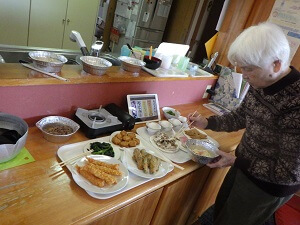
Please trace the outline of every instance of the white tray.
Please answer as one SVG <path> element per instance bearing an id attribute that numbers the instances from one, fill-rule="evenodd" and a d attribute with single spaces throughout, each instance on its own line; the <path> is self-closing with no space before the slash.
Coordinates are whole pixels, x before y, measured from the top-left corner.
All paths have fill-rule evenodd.
<path id="1" fill-rule="evenodd" d="M 109 142 L 110 136 L 106 136 L 106 137 L 99 138 L 85 141 L 67 145 L 65 145 L 59 148 L 57 152 L 58 157 L 63 161 L 67 160 L 78 155 L 82 153 L 84 148 L 89 142 L 94 141 L 105 142 Z M 110 194 L 98 194 L 87 191 L 86 192 L 91 196 L 98 199 L 107 199 L 113 197 L 145 183 L 153 179 L 148 179 L 137 176 L 136 175 L 129 172 L 129 180 L 127 185 L 121 190 L 117 192 Z M 140 146 L 142 147 L 151 149 L 154 152 L 159 156 L 161 156 L 160 152 L 154 148 L 148 143 L 143 140 L 140 140 L 142 145 Z M 167 172 L 171 172 L 174 168 L 174 166 L 170 164 L 169 171 Z M 71 168 L 71 164 L 66 166 L 68 168 L 70 172 L 72 172 Z"/>
<path id="2" fill-rule="evenodd" d="M 177 152 L 173 153 L 169 153 L 163 152 L 157 149 L 157 151 L 158 151 L 166 157 L 172 161 L 176 163 L 184 163 L 190 160 L 191 160 L 191 157 L 187 154 L 189 153 L 183 152 L 185 151 L 180 150 Z M 148 133 L 146 129 L 146 127 L 141 127 L 136 130 L 136 131 L 142 138 L 150 144 L 151 144 L 150 139 L 151 136 Z"/>
<path id="3" fill-rule="evenodd" d="M 145 71 L 153 75 L 153 76 L 160 77 L 189 77 L 189 74 L 180 70 L 176 68 L 171 66 L 170 69 L 167 69 L 159 68 L 155 70 L 149 69 L 145 67 L 142 67 Z"/>

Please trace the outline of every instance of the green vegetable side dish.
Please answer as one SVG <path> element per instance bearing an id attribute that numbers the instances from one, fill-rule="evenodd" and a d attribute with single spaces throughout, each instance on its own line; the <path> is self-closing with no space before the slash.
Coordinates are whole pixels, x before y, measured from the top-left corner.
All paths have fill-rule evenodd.
<path id="1" fill-rule="evenodd" d="M 169 110 L 168 112 L 167 110 L 167 113 L 173 116 L 175 116 L 175 113 L 173 111 Z"/>
<path id="2" fill-rule="evenodd" d="M 90 143 L 90 149 L 87 150 L 93 150 L 92 154 L 95 155 L 104 155 L 114 157 L 115 154 L 114 153 L 113 148 L 110 143 L 102 142 L 103 143 L 99 142 L 92 142 L 94 143 Z"/>

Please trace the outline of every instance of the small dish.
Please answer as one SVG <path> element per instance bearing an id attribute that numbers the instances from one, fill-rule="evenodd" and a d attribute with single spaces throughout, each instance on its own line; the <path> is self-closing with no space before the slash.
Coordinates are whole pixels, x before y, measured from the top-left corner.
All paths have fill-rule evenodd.
<path id="1" fill-rule="evenodd" d="M 133 147 L 127 146 L 128 147 L 124 146 L 121 146 L 113 143 L 113 139 L 116 135 L 121 133 L 121 131 L 117 131 L 113 132 L 110 136 L 110 142 L 113 147 L 122 148 L 137 148 L 141 147 L 141 142 L 142 138 L 139 135 L 132 132 L 126 132 L 129 133 L 134 134 L 137 139 L 139 140 L 139 144 L 137 144 L 137 145 Z"/>
<path id="2" fill-rule="evenodd" d="M 153 135 L 159 131 L 161 130 L 161 125 L 157 123 L 153 122 L 147 122 L 146 125 L 146 129 L 149 134 L 149 135 Z"/>
<path id="3" fill-rule="evenodd" d="M 169 107 L 163 107 L 162 109 L 165 117 L 168 119 L 174 118 L 178 118 L 180 116 L 180 112 L 173 108 Z"/>
<path id="4" fill-rule="evenodd" d="M 173 128 L 175 132 L 179 131 L 182 127 L 183 124 L 182 123 L 179 119 L 173 118 L 172 118 L 168 120 L 173 126 Z"/>
<path id="5" fill-rule="evenodd" d="M 161 126 L 163 131 L 166 132 L 171 131 L 173 127 L 173 126 L 170 122 L 166 120 L 161 120 L 163 121 L 159 121 L 159 123 Z"/>
<path id="6" fill-rule="evenodd" d="M 157 69 L 161 66 L 162 60 L 158 58 L 152 56 L 150 60 L 149 56 L 144 56 L 144 59 L 143 59 L 146 64 L 145 67 L 153 70 Z"/>

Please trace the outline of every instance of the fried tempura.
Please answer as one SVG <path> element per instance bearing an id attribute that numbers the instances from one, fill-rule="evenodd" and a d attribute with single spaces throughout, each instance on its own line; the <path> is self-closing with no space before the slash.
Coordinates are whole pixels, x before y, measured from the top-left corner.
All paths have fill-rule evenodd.
<path id="1" fill-rule="evenodd" d="M 98 178 L 102 179 L 108 184 L 113 184 L 117 183 L 116 178 L 104 172 L 99 169 L 98 169 L 96 165 L 92 163 L 89 163 L 82 167 L 82 170 L 84 170 L 90 173 Z"/>
<path id="2" fill-rule="evenodd" d="M 186 134 L 192 138 L 193 139 L 203 139 L 207 138 L 207 135 L 203 134 L 196 129 L 194 128 L 192 128 L 192 129 L 184 131 L 185 133 Z"/>
<path id="3" fill-rule="evenodd" d="M 87 157 L 88 162 L 101 166 L 107 167 L 112 169 L 119 170 L 119 164 L 111 164 L 99 161 L 96 160 L 91 158 Z"/>
<path id="4" fill-rule="evenodd" d="M 101 179 L 96 177 L 88 172 L 82 169 L 81 167 L 77 166 L 76 167 L 76 168 L 79 174 L 89 181 L 91 183 L 94 185 L 98 186 L 99 187 L 103 187 L 105 185 L 105 181 Z"/>
<path id="5" fill-rule="evenodd" d="M 98 167 L 96 168 L 108 174 L 113 175 L 119 176 L 122 175 L 122 174 L 120 170 L 112 169 L 107 167 L 96 165 Z"/>

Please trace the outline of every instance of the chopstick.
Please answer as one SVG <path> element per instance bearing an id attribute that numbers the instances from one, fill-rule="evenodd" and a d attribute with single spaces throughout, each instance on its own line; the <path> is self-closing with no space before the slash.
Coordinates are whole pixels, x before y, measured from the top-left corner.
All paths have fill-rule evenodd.
<path id="1" fill-rule="evenodd" d="M 174 163 L 170 160 L 164 157 L 163 157 L 156 155 L 154 156 L 156 157 L 163 161 L 171 164 L 175 167 L 181 170 L 184 170 L 184 168 Z"/>
<path id="2" fill-rule="evenodd" d="M 87 156 L 91 154 L 91 152 L 87 152 L 80 154 L 67 160 L 63 161 L 52 166 L 49 168 L 54 168 L 56 166 L 60 166 L 62 167 L 72 163 L 81 158 L 84 156 Z"/>
<path id="3" fill-rule="evenodd" d="M 57 75 L 43 71 L 32 66 L 28 65 L 24 63 L 21 63 L 23 66 L 28 68 L 39 72 L 52 77 L 60 80 L 67 81 L 69 80 L 67 79 L 66 79 Z"/>
<path id="4" fill-rule="evenodd" d="M 150 46 L 149 58 L 151 61 L 152 55 L 152 46 Z"/>
<path id="5" fill-rule="evenodd" d="M 181 127 L 180 129 L 175 136 L 176 137 L 177 137 L 184 131 L 185 127 Z M 195 122 L 195 120 L 193 121 L 192 122 L 188 124 L 188 128 L 189 127 Z M 197 111 L 198 110 L 194 111 L 194 112 L 191 117 L 193 117 Z M 197 116 L 197 118 L 202 115 L 200 114 Z"/>

